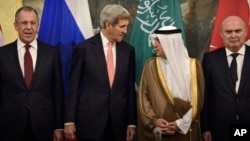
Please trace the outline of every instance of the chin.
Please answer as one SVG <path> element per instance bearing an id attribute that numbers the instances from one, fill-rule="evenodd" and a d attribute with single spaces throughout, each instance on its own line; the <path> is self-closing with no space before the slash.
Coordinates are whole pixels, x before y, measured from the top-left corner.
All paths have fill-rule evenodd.
<path id="1" fill-rule="evenodd" d="M 116 40 L 116 42 L 121 42 L 122 40 L 123 39 L 120 39 Z"/>

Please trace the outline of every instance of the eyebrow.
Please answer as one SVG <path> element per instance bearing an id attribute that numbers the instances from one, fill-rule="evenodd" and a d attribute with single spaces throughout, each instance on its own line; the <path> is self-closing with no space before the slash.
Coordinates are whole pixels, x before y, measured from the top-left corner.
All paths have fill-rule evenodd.
<path id="1" fill-rule="evenodd" d="M 238 32 L 244 30 L 242 29 L 237 29 L 233 30 L 224 30 L 227 32 Z"/>

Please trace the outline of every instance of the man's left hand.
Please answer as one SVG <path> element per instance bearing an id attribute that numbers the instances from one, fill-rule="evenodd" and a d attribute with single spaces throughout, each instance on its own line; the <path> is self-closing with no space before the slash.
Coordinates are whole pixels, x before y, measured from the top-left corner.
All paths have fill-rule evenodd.
<path id="1" fill-rule="evenodd" d="M 127 127 L 127 134 L 126 141 L 132 141 L 136 133 L 136 128 L 132 127 Z"/>

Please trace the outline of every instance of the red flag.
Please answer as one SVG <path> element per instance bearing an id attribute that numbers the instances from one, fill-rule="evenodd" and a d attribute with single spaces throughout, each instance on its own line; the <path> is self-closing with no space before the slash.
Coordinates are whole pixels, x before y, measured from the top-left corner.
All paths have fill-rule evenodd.
<path id="1" fill-rule="evenodd" d="M 0 46 L 3 46 L 5 44 L 3 35 L 1 25 L 0 26 Z"/>
<path id="2" fill-rule="evenodd" d="M 248 28 L 248 34 L 246 40 L 249 40 L 248 42 L 250 43 L 250 0 L 219 0 L 217 11 L 216 18 L 214 25 L 213 30 L 211 41 L 209 51 L 211 51 L 215 50 L 224 46 L 223 43 L 223 42 L 220 36 L 220 28 L 222 20 L 228 16 L 232 15 L 236 15 L 241 17 L 245 22 Z"/>

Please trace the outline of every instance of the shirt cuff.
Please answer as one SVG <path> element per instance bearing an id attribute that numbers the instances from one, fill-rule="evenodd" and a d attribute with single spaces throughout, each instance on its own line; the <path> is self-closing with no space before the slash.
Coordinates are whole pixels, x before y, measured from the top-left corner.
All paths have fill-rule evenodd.
<path id="1" fill-rule="evenodd" d="M 191 118 L 192 114 L 192 107 L 183 117 L 183 118 L 176 120 L 176 123 L 178 127 L 180 130 L 179 134 L 180 133 L 183 134 L 187 134 L 188 130 L 189 131 L 192 120 Z"/>
<path id="2" fill-rule="evenodd" d="M 63 131 L 65 129 L 54 129 L 56 130 Z"/>
<path id="3" fill-rule="evenodd" d="M 128 127 L 136 128 L 136 125 L 128 125 Z"/>
<path id="4" fill-rule="evenodd" d="M 66 126 L 69 125 L 75 125 L 75 123 L 73 122 L 67 122 L 63 124 Z"/>

